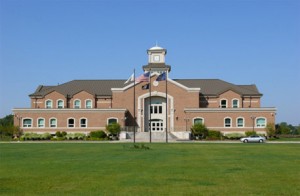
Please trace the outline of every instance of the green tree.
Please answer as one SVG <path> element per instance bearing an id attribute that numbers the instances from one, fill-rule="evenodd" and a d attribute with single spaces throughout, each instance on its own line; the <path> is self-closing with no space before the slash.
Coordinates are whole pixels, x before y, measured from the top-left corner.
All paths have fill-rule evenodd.
<path id="1" fill-rule="evenodd" d="M 194 137 L 199 137 L 200 139 L 204 139 L 206 138 L 208 134 L 208 130 L 204 124 L 200 123 L 195 123 L 197 124 L 194 124 L 191 128 L 192 133 Z"/>
<path id="2" fill-rule="evenodd" d="M 276 128 L 277 126 L 276 133 L 281 134 L 290 134 L 291 132 L 291 130 L 289 126 L 286 122 L 282 122 L 279 124 L 277 124 Z"/>
<path id="3" fill-rule="evenodd" d="M 273 123 L 268 123 L 266 127 L 267 136 L 270 137 L 276 136 L 275 135 L 275 130 L 276 132 L 275 128 L 275 124 Z"/>
<path id="4" fill-rule="evenodd" d="M 0 140 L 10 140 L 14 137 L 20 137 L 20 136 L 22 132 L 20 128 L 15 126 L 14 125 L 14 116 L 12 115 L 8 115 L 1 119 L 0 120 Z"/>
<path id="5" fill-rule="evenodd" d="M 8 115 L 4 117 L 5 118 L 0 119 L 0 126 L 13 126 L 14 124 L 14 116 L 12 115 Z"/>
<path id="6" fill-rule="evenodd" d="M 112 123 L 108 125 L 106 125 L 106 130 L 111 134 L 114 136 L 118 136 L 118 135 L 121 131 L 121 127 L 119 123 Z"/>

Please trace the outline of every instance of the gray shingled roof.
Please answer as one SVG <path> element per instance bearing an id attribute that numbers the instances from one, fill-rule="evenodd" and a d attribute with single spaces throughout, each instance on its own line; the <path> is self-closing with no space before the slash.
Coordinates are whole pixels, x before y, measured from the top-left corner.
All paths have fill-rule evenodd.
<path id="1" fill-rule="evenodd" d="M 143 66 L 143 70 L 155 69 L 159 68 L 166 69 L 166 67 L 169 71 L 171 70 L 171 66 L 169 65 L 164 64 L 166 63 L 150 63 L 148 64 Z"/>
<path id="2" fill-rule="evenodd" d="M 54 86 L 39 86 L 35 92 L 28 96 L 42 96 L 42 97 L 50 93 L 51 92 L 56 91 L 66 96 L 68 96 L 66 95 L 72 96 L 82 91 L 85 91 L 93 95 L 106 96 L 110 96 L 112 95 L 111 88 L 120 88 L 124 87 L 124 82 L 127 80 L 74 80 L 60 85 Z"/>
<path id="3" fill-rule="evenodd" d="M 173 80 L 185 86 L 192 88 L 201 88 L 200 92 L 205 95 L 213 95 L 217 96 L 229 90 L 231 90 L 245 96 L 246 95 L 260 96 L 262 95 L 258 90 L 254 84 L 252 85 L 237 85 L 230 83 L 224 81 L 219 79 L 175 79 Z"/>
<path id="4" fill-rule="evenodd" d="M 39 96 L 43 97 L 51 92 L 56 91 L 66 96 L 68 95 L 72 97 L 74 95 L 82 91 L 85 91 L 93 95 L 102 96 L 111 96 L 112 94 L 111 88 L 122 88 L 125 86 L 124 83 L 127 80 L 74 80 L 60 85 L 54 86 L 46 86 L 40 85 L 33 94 L 29 95 L 31 97 Z M 242 95 L 262 96 L 261 95 L 255 85 L 236 85 L 217 79 L 175 79 L 173 80 L 187 87 L 194 88 L 201 88 L 201 94 L 208 95 L 217 96 L 224 92 L 229 91 L 227 90 L 232 90 Z"/>

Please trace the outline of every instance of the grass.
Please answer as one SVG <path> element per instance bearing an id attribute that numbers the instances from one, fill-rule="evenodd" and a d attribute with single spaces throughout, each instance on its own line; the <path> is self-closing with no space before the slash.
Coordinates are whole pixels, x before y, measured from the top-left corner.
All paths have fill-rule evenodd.
<path id="1" fill-rule="evenodd" d="M 150 150 L 134 148 L 132 144 L 112 143 L 0 143 L 0 195 L 138 195 L 298 195 L 300 191 L 300 144 L 206 144 L 202 143 L 174 144 L 145 144 Z"/>

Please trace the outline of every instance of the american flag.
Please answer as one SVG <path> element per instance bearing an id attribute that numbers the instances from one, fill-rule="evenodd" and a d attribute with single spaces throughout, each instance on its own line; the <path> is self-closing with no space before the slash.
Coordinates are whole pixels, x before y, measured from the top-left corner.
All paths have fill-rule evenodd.
<path id="1" fill-rule="evenodd" d="M 140 76 L 136 78 L 136 82 L 149 82 L 149 80 L 150 72 L 146 72 L 148 73 L 145 73 Z"/>

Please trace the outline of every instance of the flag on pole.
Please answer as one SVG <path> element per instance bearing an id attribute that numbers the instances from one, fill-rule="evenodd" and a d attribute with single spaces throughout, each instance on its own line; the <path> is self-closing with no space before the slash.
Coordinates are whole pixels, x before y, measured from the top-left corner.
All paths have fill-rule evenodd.
<path id="1" fill-rule="evenodd" d="M 126 84 L 126 83 L 134 81 L 134 73 L 132 73 L 132 74 L 124 84 Z"/>
<path id="2" fill-rule="evenodd" d="M 150 84 L 148 84 L 150 83 L 146 84 L 142 86 L 142 90 L 146 90 L 149 89 Z"/>
<path id="3" fill-rule="evenodd" d="M 136 78 L 136 82 L 149 82 L 150 72 L 146 72 L 148 73 L 145 73 L 140 76 Z"/>
<path id="4" fill-rule="evenodd" d="M 166 72 L 165 72 L 161 74 L 157 77 L 156 81 L 162 81 L 166 80 Z"/>

